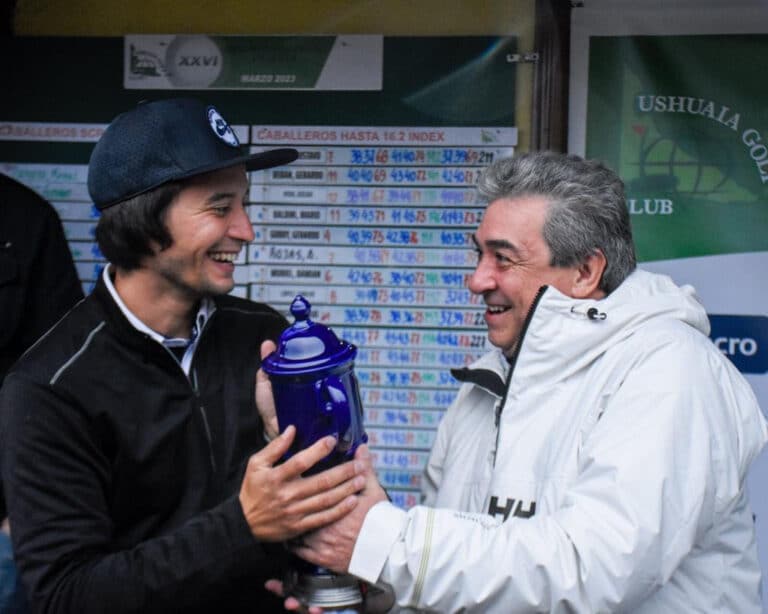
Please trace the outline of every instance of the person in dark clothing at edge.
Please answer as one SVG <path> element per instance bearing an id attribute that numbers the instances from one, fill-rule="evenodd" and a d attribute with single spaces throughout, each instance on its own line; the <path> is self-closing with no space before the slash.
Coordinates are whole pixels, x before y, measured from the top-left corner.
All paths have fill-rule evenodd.
<path id="1" fill-rule="evenodd" d="M 28 347 L 84 296 L 58 214 L 48 201 L 27 186 L 0 172 L 0 311 L 2 318 L 0 329 L 0 386 L 10 367 Z"/>
<path id="2" fill-rule="evenodd" d="M 355 507 L 367 461 L 351 461 L 305 479 L 301 474 L 329 453 L 335 443 L 330 436 L 279 464 L 294 436 L 293 426 L 268 443 L 256 404 L 255 381 L 262 357 L 286 325 L 285 319 L 270 307 L 228 295 L 233 286 L 234 259 L 254 235 L 245 207 L 248 190 L 247 173 L 295 161 L 296 150 L 282 149 L 244 155 L 233 130 L 215 108 L 189 98 L 145 102 L 115 118 L 90 156 L 88 192 L 101 213 L 96 232 L 97 243 L 110 263 L 93 291 L 24 355 L 8 375 L 0 395 L 2 468 L 17 564 L 33 611 L 70 613 L 282 611 L 282 604 L 264 589 L 264 580 L 280 571 L 286 552 L 282 542 L 340 518 Z"/>
<path id="3" fill-rule="evenodd" d="M 0 387 L 9 368 L 28 347 L 84 296 L 59 217 L 52 205 L 36 192 L 7 175 L 0 173 L 0 315 L 2 322 L 0 329 Z M 26 611 L 23 594 L 18 581 L 11 550 L 5 504 L 0 483 L 0 592 L 0 612 L 8 614 Z"/>

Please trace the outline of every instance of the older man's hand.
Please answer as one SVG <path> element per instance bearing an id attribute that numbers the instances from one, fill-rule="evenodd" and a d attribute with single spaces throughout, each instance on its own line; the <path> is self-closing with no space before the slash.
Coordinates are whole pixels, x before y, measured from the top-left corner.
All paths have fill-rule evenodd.
<path id="1" fill-rule="evenodd" d="M 298 541 L 292 544 L 291 549 L 296 555 L 312 563 L 339 573 L 346 573 L 348 569 L 354 547 L 365 517 L 369 509 L 378 502 L 387 500 L 386 494 L 378 482 L 376 475 L 370 460 L 370 454 L 366 445 L 361 445 L 356 452 L 354 461 L 363 463 L 365 467 L 362 475 L 365 479 L 365 486 L 357 496 L 357 505 L 347 514 L 335 522 L 305 534 Z"/>

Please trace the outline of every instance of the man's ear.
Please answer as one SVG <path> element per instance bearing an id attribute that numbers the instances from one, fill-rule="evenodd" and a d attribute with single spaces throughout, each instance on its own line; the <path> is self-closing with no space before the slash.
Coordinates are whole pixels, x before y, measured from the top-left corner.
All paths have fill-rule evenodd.
<path id="1" fill-rule="evenodd" d="M 606 295 L 599 287 L 604 272 L 607 264 L 605 256 L 601 250 L 596 250 L 575 268 L 571 296 L 575 298 L 579 298 L 583 299 L 588 298 L 598 299 L 602 298 Z"/>

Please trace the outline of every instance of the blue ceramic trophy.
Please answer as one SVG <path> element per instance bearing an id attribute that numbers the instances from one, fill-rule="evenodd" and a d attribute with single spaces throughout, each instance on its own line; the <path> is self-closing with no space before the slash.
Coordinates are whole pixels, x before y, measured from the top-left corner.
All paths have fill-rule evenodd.
<path id="1" fill-rule="evenodd" d="M 337 445 L 332 452 L 306 473 L 315 473 L 352 459 L 358 446 L 368 440 L 363 427 L 363 416 L 358 384 L 353 370 L 357 347 L 337 338 L 331 329 L 310 319 L 311 305 L 303 296 L 297 295 L 289 308 L 296 321 L 281 334 L 277 349 L 264 360 L 262 367 L 270 377 L 280 431 L 292 424 L 296 427 L 296 435 L 287 455 L 289 457 L 329 434 L 337 438 Z M 337 574 L 297 559 L 286 580 L 289 592 L 307 604 L 326 608 L 349 608 L 361 604 L 362 598 L 358 581 L 352 576 Z"/>

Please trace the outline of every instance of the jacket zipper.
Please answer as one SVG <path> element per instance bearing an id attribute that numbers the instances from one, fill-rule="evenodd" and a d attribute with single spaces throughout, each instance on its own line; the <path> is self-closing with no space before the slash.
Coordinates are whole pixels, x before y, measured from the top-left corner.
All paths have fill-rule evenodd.
<path id="1" fill-rule="evenodd" d="M 214 310 L 204 323 L 203 327 L 199 331 L 195 351 L 191 359 L 189 380 L 196 398 L 198 408 L 203 424 L 206 439 L 208 446 L 210 464 L 213 472 L 216 473 L 217 469 L 217 465 L 213 449 L 212 435 L 205 407 L 202 402 L 199 391 L 197 373 L 196 369 L 194 365 L 195 357 L 202 341 L 203 336 L 212 318 L 215 317 L 216 311 Z"/>
<path id="2" fill-rule="evenodd" d="M 545 285 L 540 287 L 527 313 L 521 329 L 517 344 L 512 356 L 508 360 L 510 367 L 506 378 L 504 394 L 496 406 L 495 415 L 496 436 L 492 456 L 492 467 L 495 467 L 496 460 L 500 436 L 500 424 L 501 416 L 510 388 L 513 374 L 526 332 L 537 306 L 548 286 Z"/>
<path id="3" fill-rule="evenodd" d="M 192 368 L 191 373 L 191 381 L 197 404 L 202 420 L 205 434 L 208 445 L 210 464 L 215 474 L 217 467 L 213 451 L 212 436 L 205 408 L 200 399 L 199 391 L 197 381 L 197 376 L 196 369 Z"/>
<path id="4" fill-rule="evenodd" d="M 210 465 L 214 473 L 217 471 L 217 465 L 214 454 L 213 448 L 212 435 L 205 407 L 201 401 L 198 384 L 197 372 L 194 365 L 190 364 L 190 376 L 184 374 L 190 384 L 192 390 L 195 398 L 197 408 L 202 419 L 205 436 L 208 447 Z M 209 322 L 215 315 L 215 311 L 213 311 L 198 334 L 197 345 L 195 349 L 195 355 L 202 340 L 202 336 Z M 176 357 L 169 348 L 162 346 L 173 359 L 180 369 L 182 368 Z M 194 354 L 191 361 L 194 362 Z"/>

